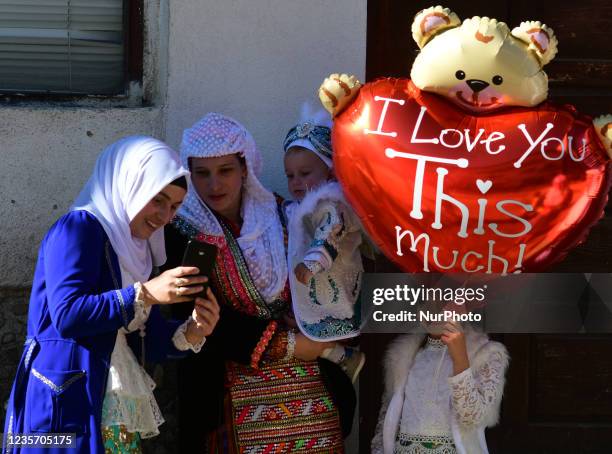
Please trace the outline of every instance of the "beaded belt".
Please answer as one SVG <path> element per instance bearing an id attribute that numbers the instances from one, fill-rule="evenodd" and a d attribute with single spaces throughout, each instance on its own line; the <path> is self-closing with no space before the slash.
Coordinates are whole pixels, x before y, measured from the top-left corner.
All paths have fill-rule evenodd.
<path id="1" fill-rule="evenodd" d="M 452 437 L 448 436 L 434 436 L 422 435 L 399 433 L 396 439 L 394 454 L 456 454 L 456 451 Z"/>

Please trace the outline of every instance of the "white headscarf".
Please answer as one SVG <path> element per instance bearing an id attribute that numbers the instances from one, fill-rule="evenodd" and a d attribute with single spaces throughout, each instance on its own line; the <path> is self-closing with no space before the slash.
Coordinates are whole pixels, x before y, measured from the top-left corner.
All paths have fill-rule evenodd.
<path id="1" fill-rule="evenodd" d="M 180 152 L 183 166 L 188 167 L 190 157 L 200 158 L 215 157 L 237 154 L 245 158 L 247 169 L 247 177 L 243 187 L 241 213 L 243 221 L 238 242 L 255 285 L 266 302 L 272 302 L 278 297 L 286 285 L 287 275 L 287 267 L 282 226 L 278 214 L 276 199 L 272 193 L 263 187 L 257 177 L 261 169 L 261 156 L 251 135 L 241 124 L 230 118 L 217 113 L 208 113 L 191 128 L 184 131 Z M 200 198 L 190 181 L 188 193 L 177 215 L 184 219 L 205 235 L 216 237 L 215 244 L 224 244 L 224 234 L 217 218 Z"/>
<path id="2" fill-rule="evenodd" d="M 161 141 L 146 136 L 133 136 L 122 139 L 106 148 L 97 159 L 93 173 L 70 209 L 89 211 L 102 225 L 118 258 L 122 273 L 122 286 L 148 279 L 154 265 L 162 265 L 166 260 L 163 229 L 156 230 L 147 241 L 132 237 L 129 224 L 148 202 L 166 186 L 179 177 L 189 175 L 188 169 L 182 167 L 175 151 Z"/>

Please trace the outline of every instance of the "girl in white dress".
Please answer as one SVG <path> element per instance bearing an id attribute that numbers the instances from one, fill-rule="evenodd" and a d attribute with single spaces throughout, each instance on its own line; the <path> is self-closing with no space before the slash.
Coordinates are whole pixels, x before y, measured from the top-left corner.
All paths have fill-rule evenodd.
<path id="1" fill-rule="evenodd" d="M 390 345 L 384 361 L 385 386 L 379 418 L 372 444 L 372 454 L 480 454 L 488 452 L 484 432 L 485 428 L 497 424 L 504 385 L 504 376 L 509 360 L 508 353 L 502 344 L 491 340 L 485 335 L 453 323 L 447 323 L 440 325 L 429 325 L 429 335 L 415 334 L 401 335 Z"/>

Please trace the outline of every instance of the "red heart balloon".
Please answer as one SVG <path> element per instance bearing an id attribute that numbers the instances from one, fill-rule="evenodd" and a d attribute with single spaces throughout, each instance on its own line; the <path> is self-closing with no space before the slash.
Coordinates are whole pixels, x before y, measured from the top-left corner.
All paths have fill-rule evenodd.
<path id="1" fill-rule="evenodd" d="M 601 217 L 609 188 L 609 159 L 588 117 L 580 115 L 570 106 L 561 107 L 546 103 L 534 108 L 511 108 L 490 114 L 476 115 L 465 111 L 437 95 L 420 91 L 409 80 L 386 78 L 364 85 L 355 100 L 334 120 L 333 137 L 335 172 L 348 198 L 373 240 L 385 254 L 406 272 L 471 272 L 504 273 L 541 270 L 560 258 L 586 237 L 589 228 Z"/>

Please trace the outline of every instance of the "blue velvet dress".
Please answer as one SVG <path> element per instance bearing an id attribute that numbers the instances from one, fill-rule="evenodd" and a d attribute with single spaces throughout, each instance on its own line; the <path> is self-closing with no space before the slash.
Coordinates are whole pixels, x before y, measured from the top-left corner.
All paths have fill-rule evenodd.
<path id="1" fill-rule="evenodd" d="M 104 453 L 101 435 L 101 414 L 111 356 L 118 329 L 127 326 L 134 316 L 135 289 L 131 286 L 121 289 L 121 276 L 117 257 L 103 228 L 94 216 L 84 211 L 72 211 L 63 216 L 50 228 L 41 245 L 35 272 L 30 300 L 26 341 L 9 400 L 4 431 L 3 452 L 18 453 L 58 452 Z M 156 361 L 185 355 L 173 347 L 171 340 L 173 333 L 181 322 L 164 321 L 158 306 L 154 306 L 147 322 L 145 348 L 148 360 Z M 75 450 L 40 448 L 7 448 L 7 434 L 25 434 L 44 435 L 50 433 L 76 433 Z M 127 338 L 137 357 L 140 353 L 137 333 Z"/>

